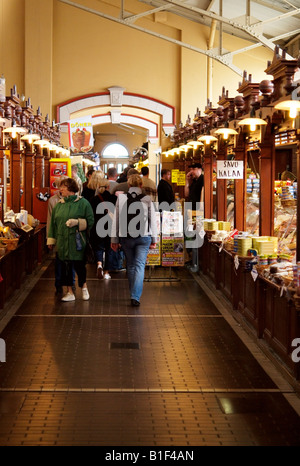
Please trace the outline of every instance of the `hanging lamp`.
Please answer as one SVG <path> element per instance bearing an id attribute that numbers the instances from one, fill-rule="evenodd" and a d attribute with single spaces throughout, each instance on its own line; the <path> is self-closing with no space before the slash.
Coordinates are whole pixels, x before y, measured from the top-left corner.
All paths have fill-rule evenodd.
<path id="1" fill-rule="evenodd" d="M 21 137 L 22 142 L 23 141 L 27 141 L 30 145 L 31 144 L 35 141 L 40 139 L 40 135 L 35 133 L 34 132 L 33 134 L 31 129 L 27 134 Z"/>
<path id="2" fill-rule="evenodd" d="M 222 127 L 218 129 L 213 133 L 223 135 L 223 139 L 227 140 L 230 134 L 231 135 L 236 135 L 239 133 L 235 130 L 230 128 Z"/>
<path id="3" fill-rule="evenodd" d="M 297 114 L 300 110 L 300 101 L 294 100 L 288 100 L 280 102 L 274 106 L 274 108 L 280 110 L 289 111 L 289 116 L 291 119 L 295 119 L 297 115 Z"/>
<path id="4" fill-rule="evenodd" d="M 217 141 L 217 138 L 211 135 L 207 134 L 205 135 L 199 136 L 197 140 L 199 141 L 203 141 L 205 144 L 209 144 L 214 141 Z"/>
<path id="5" fill-rule="evenodd" d="M 27 129 L 20 126 L 17 126 L 15 120 L 12 121 L 12 126 L 7 128 L 3 130 L 3 133 L 9 134 L 10 135 L 12 139 L 16 138 L 17 134 L 22 134 L 27 132 Z"/>

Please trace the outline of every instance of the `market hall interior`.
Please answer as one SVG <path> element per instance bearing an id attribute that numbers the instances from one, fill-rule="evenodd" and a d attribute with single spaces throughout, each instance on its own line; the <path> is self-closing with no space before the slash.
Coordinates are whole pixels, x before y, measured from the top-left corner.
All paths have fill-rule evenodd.
<path id="1" fill-rule="evenodd" d="M 4 316 L 1 320 L 1 336 L 6 344 L 6 361 L 0 364 L 0 446 L 134 446 L 138 447 L 191 446 L 299 446 L 300 406 L 298 395 L 299 387 L 289 381 L 233 316 L 226 302 L 219 293 L 211 289 L 205 277 L 191 272 L 184 267 L 173 268 L 171 274 L 168 268 L 147 269 L 141 306 L 137 309 L 130 306 L 126 272 L 114 273 L 111 280 L 99 281 L 95 276 L 95 265 L 88 265 L 89 301 L 83 301 L 78 289 L 76 302 L 64 303 L 55 295 L 53 261 L 49 258 L 33 274 L 28 282 L 6 306 Z"/>
<path id="2" fill-rule="evenodd" d="M 124 3 L 94 0 L 78 3 L 67 0 L 0 0 L 0 218 L 1 222 L 0 273 L 0 444 L 6 445 L 299 445 L 299 371 L 298 350 L 294 359 L 293 343 L 300 339 L 300 293 L 298 267 L 300 260 L 300 198 L 297 194 L 297 180 L 300 176 L 300 124 L 298 107 L 292 115 L 286 105 L 299 103 L 299 10 L 288 1 L 240 2 L 196 0 L 197 6 L 175 0 L 160 2 L 128 0 Z M 141 306 L 135 311 L 129 304 L 126 272 L 114 273 L 111 280 L 98 283 L 93 265 L 88 266 L 89 301 L 82 302 L 78 292 L 74 303 L 61 303 L 54 295 L 54 263 L 45 247 L 47 200 L 52 193 L 51 162 L 71 166 L 72 160 L 85 171 L 95 164 L 106 174 L 110 163 L 120 171 L 131 162 L 149 167 L 150 177 L 158 183 L 162 166 L 172 170 L 172 186 L 177 200 L 183 206 L 186 175 L 192 162 L 204 164 L 204 194 L 205 240 L 198 257 L 200 264 L 195 273 L 185 267 L 161 268 L 148 269 Z M 80 144 L 78 150 L 70 136 L 71 122 L 85 118 L 93 129 L 93 145 Z M 217 162 L 224 164 L 233 157 L 239 166 L 236 180 L 217 178 Z M 104 158 L 108 147 L 117 141 L 127 154 Z M 253 133 L 244 121 L 255 116 L 260 124 Z M 218 130 L 232 131 L 227 140 Z M 216 224 L 222 229 L 213 237 Z M 19 236 L 5 237 L 18 230 Z"/>

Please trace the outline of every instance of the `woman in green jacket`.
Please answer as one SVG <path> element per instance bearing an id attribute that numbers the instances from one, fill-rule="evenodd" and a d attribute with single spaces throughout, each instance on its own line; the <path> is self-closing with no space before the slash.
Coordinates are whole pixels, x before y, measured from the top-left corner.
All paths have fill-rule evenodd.
<path id="1" fill-rule="evenodd" d="M 63 263 L 63 269 L 62 273 L 65 278 L 64 283 L 67 287 L 67 293 L 62 299 L 62 301 L 75 301 L 75 296 L 72 289 L 73 280 L 72 275 L 72 265 L 78 277 L 78 285 L 82 290 L 82 297 L 85 301 L 89 299 L 89 293 L 87 288 L 86 279 L 85 249 L 86 239 L 86 231 L 91 229 L 94 222 L 94 216 L 92 208 L 88 201 L 77 194 L 79 189 L 75 180 L 71 178 L 67 178 L 61 182 L 60 189 L 62 198 L 55 206 L 52 212 L 51 221 L 48 233 L 47 245 L 51 249 L 56 245 L 58 257 Z M 76 232 L 80 232 L 79 237 L 79 244 L 76 238 Z"/>

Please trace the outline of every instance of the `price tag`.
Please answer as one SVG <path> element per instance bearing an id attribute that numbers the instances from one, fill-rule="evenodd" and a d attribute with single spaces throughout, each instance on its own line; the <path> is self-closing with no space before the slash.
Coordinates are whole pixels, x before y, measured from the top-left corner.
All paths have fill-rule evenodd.
<path id="1" fill-rule="evenodd" d="M 287 287 L 283 286 L 282 285 L 280 293 L 280 297 L 282 297 L 284 292 L 285 290 L 286 292 L 286 288 Z"/>
<path id="2" fill-rule="evenodd" d="M 238 269 L 239 265 L 239 259 L 237 255 L 236 255 L 234 259 L 235 270 L 236 269 Z"/>
<path id="3" fill-rule="evenodd" d="M 258 277 L 258 273 L 256 269 L 254 267 L 251 271 L 251 274 L 254 281 L 255 282 Z"/>

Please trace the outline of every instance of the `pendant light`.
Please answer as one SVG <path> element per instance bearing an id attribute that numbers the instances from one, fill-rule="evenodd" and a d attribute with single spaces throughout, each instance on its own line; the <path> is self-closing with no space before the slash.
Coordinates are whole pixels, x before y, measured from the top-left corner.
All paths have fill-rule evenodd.
<path id="1" fill-rule="evenodd" d="M 248 126 L 250 127 L 250 131 L 254 131 L 256 130 L 256 126 L 267 125 L 267 122 L 264 120 L 259 118 L 253 117 L 249 117 L 251 118 L 246 118 L 240 121 L 238 121 L 238 124 L 241 126 Z"/>
<path id="2" fill-rule="evenodd" d="M 222 127 L 213 132 L 216 134 L 220 134 L 223 135 L 223 139 L 226 140 L 228 139 L 229 135 L 236 135 L 239 133 L 235 130 L 230 128 Z"/>
<path id="3" fill-rule="evenodd" d="M 204 144 L 210 144 L 212 142 L 217 141 L 217 138 L 211 135 L 207 134 L 205 135 L 203 135 L 198 138 L 198 141 L 204 142 Z"/>
<path id="4" fill-rule="evenodd" d="M 32 130 L 30 130 L 27 134 L 21 137 L 22 142 L 23 141 L 27 141 L 30 145 L 31 144 L 35 141 L 40 139 L 40 135 L 38 134 L 32 133 Z"/>
<path id="5" fill-rule="evenodd" d="M 12 126 L 3 130 L 3 133 L 9 134 L 10 135 L 12 139 L 16 138 L 17 134 L 22 134 L 27 132 L 27 129 L 16 125 L 15 120 L 12 121 Z"/>
<path id="6" fill-rule="evenodd" d="M 193 149 L 197 149 L 197 148 L 202 146 L 204 145 L 203 142 L 199 141 L 190 141 L 186 143 L 188 144 L 187 145 L 192 147 Z"/>
<path id="7" fill-rule="evenodd" d="M 297 114 L 300 110 L 300 101 L 294 100 L 288 100 L 280 102 L 273 107 L 276 109 L 285 111 L 289 111 L 289 116 L 291 119 L 295 119 L 297 115 Z"/>

